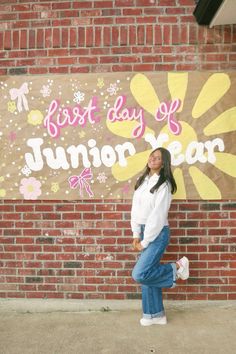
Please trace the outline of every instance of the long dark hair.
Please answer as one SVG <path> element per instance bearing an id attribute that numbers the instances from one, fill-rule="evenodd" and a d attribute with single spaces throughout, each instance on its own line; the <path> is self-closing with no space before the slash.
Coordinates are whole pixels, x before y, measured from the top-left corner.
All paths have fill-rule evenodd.
<path id="1" fill-rule="evenodd" d="M 173 175 L 171 169 L 171 157 L 170 152 L 166 149 L 162 147 L 160 147 L 156 149 L 149 155 L 151 156 L 154 152 L 159 151 L 161 152 L 162 159 L 162 163 L 163 165 L 160 171 L 160 176 L 157 183 L 150 189 L 150 192 L 153 193 L 164 183 L 165 183 L 169 182 L 171 186 L 171 193 L 174 194 L 177 190 L 177 186 Z M 147 176 L 149 175 L 150 171 L 148 164 L 147 164 L 143 173 L 139 178 L 136 183 L 135 186 L 135 190 L 139 188 L 142 184 Z"/>

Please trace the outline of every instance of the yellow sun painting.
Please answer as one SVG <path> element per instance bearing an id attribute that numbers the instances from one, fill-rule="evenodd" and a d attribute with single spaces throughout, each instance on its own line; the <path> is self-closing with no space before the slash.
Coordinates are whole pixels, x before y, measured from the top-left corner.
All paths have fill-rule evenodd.
<path id="1" fill-rule="evenodd" d="M 172 155 L 174 162 L 172 163 L 174 176 L 177 182 L 178 190 L 174 197 L 176 199 L 188 199 L 188 191 L 186 187 L 186 179 L 192 185 L 200 199 L 206 199 L 210 200 L 222 198 L 222 194 L 218 185 L 204 169 L 201 169 L 201 163 L 215 170 L 215 174 L 221 172 L 234 178 L 236 177 L 236 156 L 232 154 L 224 152 L 224 144 L 222 139 L 217 138 L 217 134 L 222 135 L 231 132 L 236 131 L 236 107 L 232 107 L 222 112 L 216 117 L 207 120 L 206 126 L 203 125 L 203 117 L 210 114 L 213 107 L 217 105 L 230 88 L 231 84 L 229 76 L 224 73 L 212 73 L 202 85 L 190 109 L 191 119 L 186 119 L 186 112 L 184 115 L 186 94 L 188 90 L 189 80 L 189 73 L 167 73 L 167 79 L 168 95 L 172 100 L 179 99 L 181 103 L 176 113 L 182 129 L 179 135 L 174 135 L 170 130 L 167 124 L 161 127 L 156 138 L 156 133 L 151 127 L 146 127 L 142 139 L 149 142 L 163 138 L 159 145 L 169 149 Z M 137 73 L 130 79 L 130 90 L 138 105 L 144 109 L 146 114 L 154 117 L 157 110 L 160 106 L 162 99 L 157 95 L 158 87 L 154 88 L 153 84 L 145 74 Z M 144 169 L 147 159 L 153 148 L 158 147 L 158 143 L 153 143 L 150 149 L 145 150 L 127 158 L 127 166 L 124 168 L 117 163 L 112 166 L 112 174 L 117 181 L 126 181 L 137 175 Z M 107 126 L 110 131 L 118 136 L 126 138 L 132 138 L 132 132 L 135 127 L 136 123 L 132 121 L 126 122 L 118 122 L 112 123 L 107 121 Z M 201 121 L 202 131 L 201 136 L 205 138 L 205 143 L 200 142 L 194 126 Z M 191 153 L 188 158 L 182 154 L 180 156 L 180 146 L 182 152 L 192 148 Z M 191 124 L 192 120 L 196 124 Z M 164 138 L 168 136 L 168 140 Z"/>

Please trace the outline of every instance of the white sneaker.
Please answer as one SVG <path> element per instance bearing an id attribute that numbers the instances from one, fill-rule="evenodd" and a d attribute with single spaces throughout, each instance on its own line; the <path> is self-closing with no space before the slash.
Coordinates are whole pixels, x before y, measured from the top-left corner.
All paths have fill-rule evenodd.
<path id="1" fill-rule="evenodd" d="M 143 318 L 140 320 L 140 324 L 143 326 L 148 326 L 156 324 L 163 325 L 167 324 L 167 321 L 166 316 L 162 316 L 164 317 L 158 317 L 147 319 L 149 318 Z"/>
<path id="2" fill-rule="evenodd" d="M 179 269 L 177 271 L 177 277 L 183 280 L 184 280 L 188 279 L 189 275 L 189 262 L 188 258 L 184 256 L 185 257 L 183 257 L 179 260 L 177 262 L 178 266 L 179 264 Z"/>

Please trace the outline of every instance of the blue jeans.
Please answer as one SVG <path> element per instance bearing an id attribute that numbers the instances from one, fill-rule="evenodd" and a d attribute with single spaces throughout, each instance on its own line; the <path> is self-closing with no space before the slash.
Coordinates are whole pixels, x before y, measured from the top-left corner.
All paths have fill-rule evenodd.
<path id="1" fill-rule="evenodd" d="M 176 263 L 160 264 L 160 261 L 169 242 L 170 236 L 169 226 L 164 226 L 160 233 L 153 242 L 149 243 L 148 247 L 143 250 L 132 272 L 132 276 L 135 281 L 142 284 L 142 301 L 143 317 L 148 318 L 161 317 L 165 315 L 162 296 L 162 288 L 171 288 L 176 286 Z M 142 239 L 143 237 L 144 225 L 142 225 Z"/>

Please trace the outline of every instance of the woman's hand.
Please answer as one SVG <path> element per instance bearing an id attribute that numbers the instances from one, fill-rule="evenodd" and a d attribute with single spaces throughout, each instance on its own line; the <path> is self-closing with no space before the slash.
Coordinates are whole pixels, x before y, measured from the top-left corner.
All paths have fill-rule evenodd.
<path id="1" fill-rule="evenodd" d="M 141 240 L 138 238 L 134 238 L 133 243 L 133 247 L 135 251 L 142 251 L 143 249 L 142 245 L 141 244 Z"/>
<path id="2" fill-rule="evenodd" d="M 140 239 L 138 238 L 134 238 L 133 241 L 133 247 L 136 252 L 137 250 L 137 246 L 139 242 L 140 244 Z"/>

